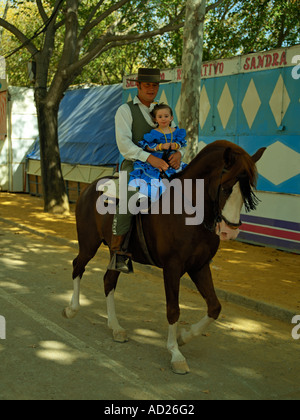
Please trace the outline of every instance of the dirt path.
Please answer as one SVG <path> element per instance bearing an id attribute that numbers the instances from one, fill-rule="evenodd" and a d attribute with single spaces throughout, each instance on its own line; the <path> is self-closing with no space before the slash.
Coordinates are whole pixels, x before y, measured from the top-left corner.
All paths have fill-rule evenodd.
<path id="1" fill-rule="evenodd" d="M 74 257 L 74 249 L 37 236 L 0 222 L 0 313 L 6 320 L 6 340 L 0 339 L 0 400 L 102 400 L 106 407 L 119 405 L 116 400 L 133 400 L 130 405 L 137 406 L 136 400 L 173 400 L 176 405 L 183 400 L 190 400 L 199 407 L 198 418 L 203 412 L 202 400 L 299 400 L 300 391 L 299 340 L 292 340 L 292 325 L 223 301 L 223 310 L 218 321 L 212 324 L 206 332 L 181 349 L 189 364 L 192 373 L 185 375 L 175 375 L 170 368 L 170 355 L 166 349 L 167 329 L 163 283 L 156 275 L 146 274 L 138 269 L 129 277 L 121 274 L 116 293 L 116 308 L 119 322 L 128 332 L 129 342 L 124 344 L 113 342 L 111 332 L 107 327 L 106 306 L 101 278 L 106 269 L 107 257 L 102 251 L 88 266 L 81 285 L 81 309 L 75 319 L 69 321 L 61 316 L 62 310 L 69 302 L 72 293 L 71 262 Z M 180 296 L 181 310 L 180 327 L 188 328 L 205 315 L 205 303 L 198 293 L 183 285 Z"/>
<path id="2" fill-rule="evenodd" d="M 212 264 L 212 268 L 215 287 L 223 290 L 240 294 L 247 297 L 275 305 L 300 313 L 300 255 L 279 251 L 274 249 L 249 245 L 235 241 L 223 242 Z M 62 216 L 55 216 L 43 213 L 43 203 L 42 199 L 22 194 L 16 194 L 0 193 L 0 217 L 12 220 L 47 234 L 69 239 L 76 242 L 76 232 L 74 211 L 75 205 L 71 206 L 71 215 L 66 217 Z M 103 246 L 103 255 L 108 255 L 107 249 Z"/>

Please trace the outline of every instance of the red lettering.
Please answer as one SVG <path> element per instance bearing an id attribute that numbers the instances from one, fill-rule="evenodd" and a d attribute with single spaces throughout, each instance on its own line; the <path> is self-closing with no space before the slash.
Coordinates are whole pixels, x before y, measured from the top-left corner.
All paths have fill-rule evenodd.
<path id="1" fill-rule="evenodd" d="M 266 62 L 265 67 L 270 67 L 270 66 L 272 62 L 272 55 L 268 54 L 266 56 Z"/>
<path id="2" fill-rule="evenodd" d="M 182 69 L 177 69 L 177 80 L 181 80 L 182 73 Z"/>
<path id="3" fill-rule="evenodd" d="M 224 63 L 222 62 L 223 63 L 219 63 L 219 70 L 220 74 L 222 74 L 224 70 Z"/>
<path id="4" fill-rule="evenodd" d="M 207 70 L 208 64 L 204 64 L 202 67 L 202 70 L 206 70 L 205 71 L 204 75 L 203 73 L 202 76 L 206 76 L 207 74 Z"/>
<path id="5" fill-rule="evenodd" d="M 165 73 L 161 73 L 160 76 L 161 76 L 161 80 L 165 80 Z"/>
<path id="6" fill-rule="evenodd" d="M 273 56 L 273 62 L 272 66 L 275 67 L 273 66 L 277 66 L 279 65 L 278 61 L 279 55 L 278 53 L 274 53 Z"/>
<path id="7" fill-rule="evenodd" d="M 254 56 L 251 61 L 251 69 L 256 69 L 256 59 Z"/>
<path id="8" fill-rule="evenodd" d="M 245 69 L 243 70 L 249 70 L 250 68 L 250 57 L 249 57 L 245 59 L 247 60 L 246 61 L 245 64 L 243 68 Z"/>
<path id="9" fill-rule="evenodd" d="M 259 54 L 258 59 L 257 69 L 258 68 L 263 68 L 264 66 L 264 56 L 260 56 Z"/>
<path id="10" fill-rule="evenodd" d="M 283 51 L 281 56 L 280 65 L 287 65 L 286 57 L 286 53 L 287 52 Z"/>

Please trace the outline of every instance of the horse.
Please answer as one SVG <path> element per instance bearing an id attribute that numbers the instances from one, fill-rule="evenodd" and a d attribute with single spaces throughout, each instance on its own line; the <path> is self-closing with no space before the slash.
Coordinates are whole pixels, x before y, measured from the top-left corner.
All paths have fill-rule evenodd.
<path id="1" fill-rule="evenodd" d="M 258 203 L 254 191 L 257 179 L 256 162 L 260 159 L 266 148 L 261 148 L 252 156 L 236 144 L 223 140 L 218 140 L 207 145 L 189 164 L 184 170 L 174 176 L 183 186 L 188 179 L 192 184 L 192 205 L 196 206 L 196 180 L 204 179 L 204 214 L 202 223 L 187 223 L 190 213 L 185 212 L 185 208 L 178 212 L 173 201 L 175 189 L 170 189 L 170 214 L 164 214 L 161 210 L 142 215 L 141 220 L 144 238 L 150 255 L 144 252 L 139 232 L 135 222 L 131 231 L 129 247 L 133 261 L 144 264 L 152 264 L 162 269 L 164 282 L 166 302 L 166 313 L 169 326 L 167 342 L 167 348 L 171 355 L 171 369 L 178 374 L 185 374 L 190 371 L 186 360 L 179 348 L 204 331 L 211 323 L 217 319 L 221 311 L 221 305 L 216 295 L 211 274 L 210 263 L 217 251 L 221 240 L 235 239 L 241 226 L 240 215 L 243 203 L 247 211 L 254 209 Z M 80 282 L 87 264 L 94 256 L 102 243 L 110 246 L 112 231 L 113 214 L 100 215 L 96 209 L 96 201 L 102 193 L 97 190 L 97 180 L 82 192 L 76 206 L 76 217 L 79 249 L 79 253 L 73 262 L 73 282 L 74 290 L 70 305 L 64 309 L 63 314 L 66 318 L 74 318 L 79 309 Z M 177 332 L 177 327 L 180 314 L 179 299 L 180 278 L 187 273 L 206 302 L 207 312 L 204 318 L 192 325 L 190 329 Z M 118 271 L 107 269 L 104 278 L 104 288 L 107 306 L 108 326 L 113 331 L 113 339 L 118 342 L 128 342 L 127 333 L 120 325 L 116 317 L 114 295 L 119 275 Z M 185 201 L 185 192 L 184 187 L 179 195 Z"/>

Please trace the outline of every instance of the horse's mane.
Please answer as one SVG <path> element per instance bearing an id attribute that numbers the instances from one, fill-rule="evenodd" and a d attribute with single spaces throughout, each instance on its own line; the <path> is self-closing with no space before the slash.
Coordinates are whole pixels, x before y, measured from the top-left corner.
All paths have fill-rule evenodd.
<path id="1" fill-rule="evenodd" d="M 244 200 L 244 204 L 246 212 L 249 212 L 250 210 L 254 210 L 259 202 L 258 198 L 255 194 L 253 189 L 256 187 L 258 172 L 255 163 L 247 152 L 240 147 L 234 144 L 233 146 L 230 146 L 234 153 L 235 160 L 232 166 L 230 167 L 228 172 L 223 176 L 222 182 L 232 179 L 238 179 L 239 181 L 241 192 Z"/>
<path id="2" fill-rule="evenodd" d="M 247 152 L 239 146 L 231 142 L 224 140 L 220 140 L 209 144 L 201 150 L 198 154 L 184 170 L 179 175 L 185 173 L 191 165 L 199 165 L 201 168 L 201 161 L 210 154 L 217 153 L 219 154 L 222 160 L 223 168 L 227 169 L 222 178 L 222 184 L 233 179 L 237 179 L 240 183 L 240 186 L 244 201 L 246 211 L 254 210 L 259 201 L 252 190 L 255 188 L 257 181 L 257 169 L 255 163 Z M 226 149 L 230 150 L 230 157 L 231 161 L 226 164 L 223 158 Z"/>

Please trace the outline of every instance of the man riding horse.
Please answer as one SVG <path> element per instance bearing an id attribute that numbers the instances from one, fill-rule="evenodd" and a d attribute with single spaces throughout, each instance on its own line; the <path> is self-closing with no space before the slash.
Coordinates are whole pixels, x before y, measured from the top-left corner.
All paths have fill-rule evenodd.
<path id="1" fill-rule="evenodd" d="M 167 80 L 161 80 L 159 69 L 151 69 L 139 68 L 137 79 L 127 79 L 136 82 L 138 93 L 133 100 L 121 106 L 117 111 L 115 118 L 115 125 L 116 139 L 120 154 L 125 158 L 121 166 L 121 170 L 127 173 L 127 182 L 133 169 L 133 164 L 135 160 L 146 161 L 161 171 L 166 171 L 170 166 L 175 169 L 179 168 L 184 152 L 184 148 L 172 154 L 169 159 L 168 163 L 164 160 L 154 156 L 140 148 L 137 144 L 143 137 L 147 133 L 156 126 L 150 114 L 150 107 L 157 95 L 160 83 L 170 82 Z M 133 215 L 127 210 L 127 214 L 121 214 L 117 205 L 116 213 L 113 220 L 112 231 L 111 251 L 114 253 L 109 268 L 126 273 L 130 271 L 127 260 L 131 255 L 128 253 L 125 239 L 130 230 Z M 134 192 L 128 191 L 127 200 L 129 201 Z"/>

